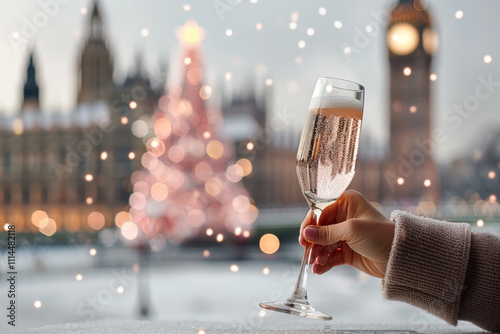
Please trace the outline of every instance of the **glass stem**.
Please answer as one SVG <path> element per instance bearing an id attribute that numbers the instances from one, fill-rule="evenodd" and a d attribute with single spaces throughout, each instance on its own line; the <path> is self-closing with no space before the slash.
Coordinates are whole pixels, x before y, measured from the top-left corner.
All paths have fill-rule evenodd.
<path id="1" fill-rule="evenodd" d="M 309 242 L 305 247 L 300 269 L 299 275 L 292 293 L 289 297 L 287 301 L 292 302 L 300 302 L 308 305 L 307 296 L 307 280 L 309 269 L 309 265 L 311 253 L 312 246 Z M 312 220 L 314 225 L 317 225 L 321 214 L 322 210 L 318 208 L 311 208 L 313 212 Z"/>

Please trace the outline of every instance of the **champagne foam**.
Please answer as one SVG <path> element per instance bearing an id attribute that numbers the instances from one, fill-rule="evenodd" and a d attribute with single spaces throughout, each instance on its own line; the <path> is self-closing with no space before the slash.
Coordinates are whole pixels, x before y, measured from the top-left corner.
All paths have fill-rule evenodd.
<path id="1" fill-rule="evenodd" d="M 334 116 L 350 118 L 357 119 L 362 119 L 363 111 L 363 103 L 357 99 L 342 97 L 332 96 L 327 97 L 321 97 L 313 98 L 310 103 L 309 110 L 313 112 L 327 116 Z"/>

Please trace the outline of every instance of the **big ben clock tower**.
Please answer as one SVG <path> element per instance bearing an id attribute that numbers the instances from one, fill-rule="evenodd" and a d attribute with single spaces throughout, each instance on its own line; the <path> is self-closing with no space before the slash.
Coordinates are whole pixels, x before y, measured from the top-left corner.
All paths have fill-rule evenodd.
<path id="1" fill-rule="evenodd" d="M 431 118 L 429 95 L 431 78 L 430 67 L 433 53 L 437 45 L 437 37 L 431 25 L 429 16 L 419 0 L 400 0 L 391 13 L 386 39 L 389 53 L 390 71 L 390 157 L 384 173 L 384 197 L 399 200 L 407 200 L 416 201 L 423 197 L 427 197 L 435 201 L 439 200 L 438 179 L 437 169 L 432 157 Z"/>

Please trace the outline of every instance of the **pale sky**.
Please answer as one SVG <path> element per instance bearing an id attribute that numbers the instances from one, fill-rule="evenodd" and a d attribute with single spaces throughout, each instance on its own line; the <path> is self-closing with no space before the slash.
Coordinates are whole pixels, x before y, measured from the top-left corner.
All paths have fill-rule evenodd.
<path id="1" fill-rule="evenodd" d="M 207 30 L 201 46 L 207 82 L 215 88 L 223 81 L 225 72 L 231 72 L 233 87 L 242 87 L 252 75 L 261 86 L 267 78 L 273 78 L 274 107 L 292 114 L 297 128 L 303 121 L 316 80 L 322 76 L 341 77 L 359 82 L 366 87 L 366 101 L 362 136 L 371 138 L 382 144 L 388 142 L 388 63 L 385 39 L 385 28 L 374 17 L 386 9 L 395 1 L 381 0 L 362 0 L 352 1 L 330 0 L 294 1 L 286 0 L 259 0 L 255 3 L 245 0 L 219 16 L 213 4 L 233 2 L 226 0 L 100 0 L 108 42 L 115 65 L 115 79 L 119 81 L 132 70 L 136 53 L 141 52 L 148 68 L 153 68 L 160 61 L 168 60 L 171 64 L 179 61 L 179 42 L 175 35 L 175 29 L 192 18 Z M 500 82 L 500 46 L 498 42 L 500 2 L 495 0 L 430 0 L 429 9 L 441 42 L 433 60 L 432 70 L 439 78 L 431 85 L 433 127 L 443 129 L 449 138 L 437 148 L 436 157 L 441 162 L 469 153 L 482 142 L 489 131 L 500 130 L 500 87 L 493 86 L 491 93 L 459 126 L 454 122 L 445 121 L 444 116 L 447 110 L 473 96 L 480 76 Z M 6 114 L 17 113 L 20 106 L 27 62 L 27 47 L 13 47 L 9 39 L 17 31 L 22 36 L 23 26 L 44 11 L 42 4 L 51 4 L 52 17 L 31 37 L 27 38 L 36 51 L 36 65 L 43 112 L 68 112 L 75 105 L 77 86 L 77 63 L 90 14 L 82 15 L 82 7 L 92 8 L 90 0 L 22 0 L 18 1 L 2 1 L 0 7 L 0 112 Z M 355 46 L 356 34 L 365 30 L 367 25 L 373 25 L 373 35 L 357 54 L 352 54 L 349 60 L 342 51 L 344 44 Z M 298 13 L 297 29 L 291 30 L 289 25 L 293 11 Z M 463 10 L 463 18 L 455 19 L 455 12 Z M 492 60 L 488 65 L 483 60 L 484 55 L 490 55 Z M 147 37 L 140 36 L 143 28 L 150 30 Z M 306 42 L 303 50 L 297 46 L 300 40 Z M 334 21 L 341 21 L 341 29 L 335 28 Z M 314 29 L 314 36 L 307 35 L 308 28 Z M 187 3 L 191 6 L 190 12 L 182 9 Z M 319 14 L 321 6 L 327 10 L 325 15 Z M 262 24 L 262 30 L 255 29 L 257 22 Z M 233 36 L 226 36 L 227 29 L 231 29 Z M 301 63 L 296 63 L 296 57 L 301 57 Z"/>

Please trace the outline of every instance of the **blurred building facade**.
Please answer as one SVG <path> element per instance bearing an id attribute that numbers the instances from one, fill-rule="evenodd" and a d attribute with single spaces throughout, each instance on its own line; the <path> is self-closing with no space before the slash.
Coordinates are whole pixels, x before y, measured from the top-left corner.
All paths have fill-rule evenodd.
<path id="1" fill-rule="evenodd" d="M 0 196 L 0 223 L 16 223 L 18 231 L 45 231 L 48 236 L 57 230 L 66 230 L 71 232 L 90 229 L 89 224 L 95 226 L 111 226 L 116 213 L 126 209 L 131 189 L 130 174 L 141 167 L 140 158 L 145 149 L 141 140 L 131 135 L 131 123 L 152 111 L 163 90 L 151 90 L 148 77 L 142 75 L 138 64 L 134 74 L 129 76 L 123 85 L 113 83 L 113 62 L 106 41 L 101 14 L 97 2 L 94 3 L 87 29 L 87 34 L 79 61 L 79 82 L 76 108 L 68 112 L 48 114 L 41 112 L 39 105 L 39 89 L 37 81 L 34 54 L 30 55 L 21 110 L 13 117 L 3 119 L 4 127 L 0 134 L 0 165 L 2 177 Z"/>
<path id="2" fill-rule="evenodd" d="M 298 184 L 295 166 L 296 154 L 300 133 L 294 129 L 286 126 L 277 126 L 273 123 L 274 117 L 270 108 L 272 96 L 271 88 L 267 87 L 258 95 L 253 88 L 254 83 L 248 83 L 245 88 L 225 99 L 222 104 L 224 124 L 224 132 L 227 138 L 233 142 L 236 148 L 238 158 L 247 158 L 252 162 L 253 170 L 251 174 L 243 179 L 246 188 L 258 207 L 263 208 L 277 207 L 282 208 L 300 206 L 307 206 Z"/>

